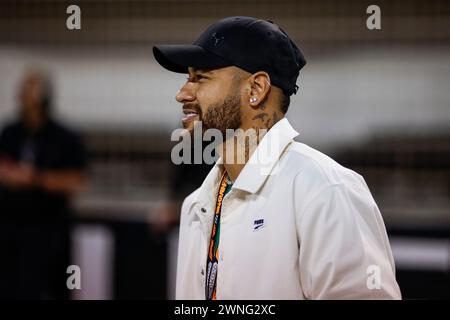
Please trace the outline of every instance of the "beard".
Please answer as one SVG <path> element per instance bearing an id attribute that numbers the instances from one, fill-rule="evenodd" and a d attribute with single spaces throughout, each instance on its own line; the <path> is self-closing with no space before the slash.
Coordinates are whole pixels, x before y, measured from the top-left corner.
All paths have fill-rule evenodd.
<path id="1" fill-rule="evenodd" d="M 228 139 L 226 132 L 227 129 L 237 130 L 242 126 L 241 113 L 241 101 L 238 89 L 234 89 L 229 92 L 222 102 L 214 103 L 208 106 L 204 114 L 199 104 L 189 104 L 188 107 L 195 110 L 197 112 L 200 123 L 194 122 L 194 127 L 189 132 L 191 136 L 194 140 L 199 139 L 202 146 L 203 151 L 205 146 L 205 141 L 203 138 L 206 130 L 211 129 L 217 130 L 222 134 L 222 139 L 214 139 L 214 153 L 210 154 L 214 157 L 217 156 L 218 151 L 216 148 Z M 201 133 L 199 137 L 196 133 L 199 128 L 198 126 L 201 122 Z"/>
<path id="2" fill-rule="evenodd" d="M 208 108 L 206 112 L 202 118 L 204 127 L 206 130 L 211 128 L 219 130 L 225 138 L 226 129 L 230 129 L 237 130 L 241 125 L 241 109 L 240 98 L 237 92 L 231 92 L 224 100 L 222 103 L 213 104 Z"/>
<path id="3" fill-rule="evenodd" d="M 221 102 L 210 105 L 204 114 L 199 104 L 189 105 L 189 107 L 196 110 L 199 116 L 199 120 L 202 121 L 203 130 L 212 129 L 218 129 L 224 138 L 226 134 L 226 129 L 231 129 L 235 130 L 241 127 L 241 110 L 240 97 L 237 90 L 235 89 L 230 91 L 226 98 Z"/>

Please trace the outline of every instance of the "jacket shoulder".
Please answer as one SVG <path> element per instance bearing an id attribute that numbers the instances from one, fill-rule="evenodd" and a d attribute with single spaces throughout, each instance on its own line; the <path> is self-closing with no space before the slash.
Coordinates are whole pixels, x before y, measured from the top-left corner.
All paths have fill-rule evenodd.
<path id="1" fill-rule="evenodd" d="M 307 203 L 328 188 L 333 186 L 340 185 L 346 188 L 361 192 L 365 194 L 371 193 L 363 177 L 354 171 L 343 166 L 325 154 L 302 143 L 297 142 L 293 142 L 284 155 L 282 160 L 282 171 L 287 174 L 281 175 L 290 181 L 284 181 L 284 185 L 292 184 L 294 193 L 296 194 L 295 201 L 298 207 L 303 207 L 303 204 Z"/>
<path id="2" fill-rule="evenodd" d="M 286 159 L 289 167 L 293 169 L 294 176 L 298 176 L 301 175 L 302 180 L 317 184 L 321 184 L 322 186 L 339 184 L 354 185 L 366 185 L 363 177 L 354 171 L 343 166 L 327 155 L 303 143 L 293 142 L 288 151 Z"/>

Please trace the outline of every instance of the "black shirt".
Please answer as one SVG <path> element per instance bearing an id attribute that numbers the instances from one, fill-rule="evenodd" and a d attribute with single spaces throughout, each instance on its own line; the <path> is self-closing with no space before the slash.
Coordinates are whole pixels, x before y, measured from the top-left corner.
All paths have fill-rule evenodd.
<path id="1" fill-rule="evenodd" d="M 14 161 L 20 161 L 32 164 L 38 170 L 54 170 L 83 169 L 86 164 L 85 150 L 79 136 L 54 121 L 50 120 L 36 133 L 31 136 L 21 122 L 16 122 L 7 126 L 0 134 L 0 157 L 6 157 Z M 38 188 L 20 189 L 12 190 L 0 184 L 0 220 L 27 222 L 66 220 L 68 213 L 68 195 L 50 193 Z"/>

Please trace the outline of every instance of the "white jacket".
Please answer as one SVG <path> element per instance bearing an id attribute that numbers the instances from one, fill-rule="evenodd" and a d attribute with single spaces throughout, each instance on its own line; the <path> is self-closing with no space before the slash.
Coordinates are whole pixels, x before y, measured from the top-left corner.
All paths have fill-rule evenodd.
<path id="1" fill-rule="evenodd" d="M 273 126 L 260 143 L 223 201 L 222 208 L 217 286 L 217 299 L 400 299 L 401 295 L 395 276 L 394 262 L 381 214 L 363 178 L 358 174 L 342 166 L 327 156 L 292 139 L 298 135 L 285 117 Z M 176 292 L 176 299 L 205 299 L 205 267 L 220 174 L 221 159 L 219 159 L 200 187 L 185 199 L 182 207 L 179 240 Z M 262 152 L 273 140 L 277 141 L 270 154 Z M 258 156 L 261 161 L 251 161 Z"/>

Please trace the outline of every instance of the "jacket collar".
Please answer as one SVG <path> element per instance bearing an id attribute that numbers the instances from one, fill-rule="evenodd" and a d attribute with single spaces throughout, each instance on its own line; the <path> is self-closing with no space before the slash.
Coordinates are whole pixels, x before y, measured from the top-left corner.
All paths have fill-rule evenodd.
<path id="1" fill-rule="evenodd" d="M 287 119 L 283 118 L 276 123 L 265 135 L 246 164 L 233 185 L 233 188 L 242 190 L 252 194 L 257 192 L 264 183 L 270 174 L 274 174 L 281 155 L 286 148 L 298 134 L 292 127 Z M 203 206 L 213 206 L 215 202 L 217 188 L 223 171 L 222 158 L 219 158 L 214 166 L 209 173 L 200 187 L 193 200 L 192 205 L 197 203 Z"/>

